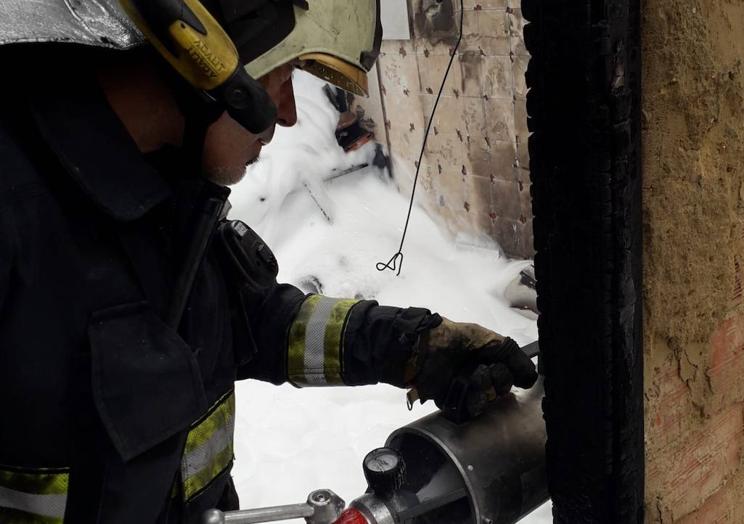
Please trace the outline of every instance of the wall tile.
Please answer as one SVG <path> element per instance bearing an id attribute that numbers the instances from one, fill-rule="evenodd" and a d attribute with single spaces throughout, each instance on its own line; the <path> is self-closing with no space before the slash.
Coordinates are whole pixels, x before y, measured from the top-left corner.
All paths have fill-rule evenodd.
<path id="1" fill-rule="evenodd" d="M 476 0 L 476 5 L 477 5 L 484 9 L 505 9 L 508 3 L 507 0 Z"/>
<path id="2" fill-rule="evenodd" d="M 450 55 L 430 55 L 427 57 L 420 54 L 417 58 L 417 64 L 421 85 L 421 94 L 427 94 L 436 96 L 441 86 L 450 59 Z M 448 74 L 443 96 L 452 96 L 456 97 L 461 95 L 463 91 L 463 81 L 461 69 L 458 59 L 456 58 L 451 67 Z"/>
<path id="3" fill-rule="evenodd" d="M 491 181 L 487 178 L 476 176 L 468 176 L 464 181 L 465 188 L 463 206 L 473 230 L 477 231 L 481 231 L 491 236 L 493 233 L 493 209 L 491 193 Z"/>
<path id="4" fill-rule="evenodd" d="M 520 9 L 510 9 L 508 16 L 509 33 L 510 37 L 512 54 L 519 56 L 529 56 L 529 55 L 524 42 L 524 36 L 523 34 L 525 22 Z"/>
<path id="5" fill-rule="evenodd" d="M 510 142 L 515 143 L 515 107 L 512 99 L 491 99 L 484 104 L 485 108 L 486 128 L 488 133 L 489 139 L 495 142 Z"/>
<path id="6" fill-rule="evenodd" d="M 486 100 L 482 97 L 466 98 L 463 102 L 463 113 L 462 118 L 466 133 L 469 139 L 468 144 L 479 143 L 483 148 L 487 148 L 487 141 L 484 139 L 488 136 L 489 131 L 486 106 L 492 102 Z"/>
<path id="7" fill-rule="evenodd" d="M 496 36 L 489 34 L 476 36 L 476 37 L 465 39 L 461 45 L 461 50 L 474 50 L 478 51 L 486 56 L 508 56 L 510 52 L 510 41 L 508 36 Z"/>
<path id="8" fill-rule="evenodd" d="M 478 17 L 478 11 L 466 9 L 463 18 L 463 39 L 466 40 L 479 36 Z M 459 11 L 455 14 L 456 22 L 459 23 Z"/>
<path id="9" fill-rule="evenodd" d="M 441 175 L 458 176 L 465 174 L 472 173 L 471 160 L 468 155 L 468 146 L 460 140 L 460 135 L 453 133 L 441 133 L 437 135 L 431 133 L 427 142 L 427 151 L 426 155 L 428 159 L 435 159 Z"/>
<path id="10" fill-rule="evenodd" d="M 494 212 L 499 216 L 515 220 L 518 220 L 522 214 L 522 210 L 520 194 L 518 183 L 513 180 L 510 181 L 495 179 L 491 181 L 491 192 Z"/>
<path id="11" fill-rule="evenodd" d="M 452 133 L 463 132 L 465 128 L 461 118 L 463 113 L 464 101 L 462 98 L 448 97 L 442 97 L 439 102 L 435 116 L 433 125 L 437 127 L 438 131 L 444 133 Z"/>
<path id="12" fill-rule="evenodd" d="M 476 36 L 490 36 L 502 38 L 507 38 L 510 36 L 509 25 L 509 19 L 507 15 L 506 9 L 483 9 L 474 11 L 477 15 L 477 19 L 478 27 Z"/>
<path id="13" fill-rule="evenodd" d="M 381 75 L 383 95 L 387 99 L 404 99 L 407 93 L 420 93 L 421 85 L 416 56 L 413 52 L 413 46 L 410 42 L 402 41 L 385 41 L 382 48 L 384 52 L 378 61 Z"/>
<path id="14" fill-rule="evenodd" d="M 458 61 L 462 86 L 462 92 L 464 96 L 477 97 L 482 96 L 484 88 L 484 81 L 487 67 L 486 58 L 480 51 L 472 50 L 467 50 L 459 53 Z"/>
<path id="15" fill-rule="evenodd" d="M 524 224 L 532 215 L 532 201 L 530 191 L 531 183 L 524 184 L 517 181 L 518 192 L 520 200 L 520 212 L 519 221 Z"/>
<path id="16" fill-rule="evenodd" d="M 531 184 L 530 172 L 529 169 L 523 168 L 515 168 L 513 172 L 513 179 L 517 180 L 519 184 L 523 186 Z"/>
<path id="17" fill-rule="evenodd" d="M 464 2 L 465 9 L 475 9 L 479 10 L 486 9 L 506 9 L 508 2 L 507 0 L 463 0 Z M 460 0 L 455 0 L 458 2 Z"/>
<path id="18" fill-rule="evenodd" d="M 514 82 L 515 97 L 520 98 L 526 98 L 527 91 L 528 91 L 526 83 L 526 77 L 525 77 L 529 60 L 529 56 L 514 56 L 512 69 Z"/>
<path id="19" fill-rule="evenodd" d="M 509 56 L 491 56 L 485 58 L 485 61 L 483 95 L 492 98 L 496 98 L 513 99 L 514 95 L 513 65 Z"/>
<path id="20" fill-rule="evenodd" d="M 491 142 L 489 152 L 490 161 L 486 164 L 487 168 L 479 170 L 477 174 L 484 176 L 488 176 L 495 179 L 514 181 L 514 173 L 515 151 L 513 143 L 509 142 Z"/>

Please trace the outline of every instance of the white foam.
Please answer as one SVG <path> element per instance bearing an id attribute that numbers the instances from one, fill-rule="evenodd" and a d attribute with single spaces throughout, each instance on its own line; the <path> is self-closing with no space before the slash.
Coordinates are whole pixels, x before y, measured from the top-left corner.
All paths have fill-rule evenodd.
<path id="1" fill-rule="evenodd" d="M 388 259 L 397 251 L 408 205 L 408 195 L 399 194 L 397 187 L 410 187 L 411 173 L 396 162 L 398 182 L 387 179 L 387 173 L 371 167 L 323 184 L 330 173 L 372 161 L 373 145 L 347 155 L 337 144 L 333 133 L 339 115 L 322 93 L 323 83 L 300 72 L 294 77 L 299 123 L 292 129 L 278 129 L 273 142 L 248 172 L 246 178 L 234 188 L 232 216 L 244 220 L 260 234 L 276 253 L 280 267 L 279 280 L 299 285 L 313 278 L 327 296 L 373 298 L 386 305 L 427 307 L 454 320 L 480 323 L 525 344 L 537 338 L 536 322 L 510 309 L 503 298 L 503 289 L 527 262 L 504 259 L 499 250 L 458 246 L 421 207 L 415 205 L 407 238 L 402 274 L 376 271 L 375 264 Z M 296 390 L 290 386 L 277 387 L 252 381 L 237 385 L 236 459 L 234 473 L 243 508 L 301 502 L 313 489 L 330 488 L 348 501 L 362 494 L 366 488 L 361 469 L 361 460 L 369 450 L 382 445 L 391 431 L 436 409 L 431 402 L 407 412 L 404 391 L 388 386 Z M 522 522 L 541 523 L 550 522 L 548 505 Z"/>

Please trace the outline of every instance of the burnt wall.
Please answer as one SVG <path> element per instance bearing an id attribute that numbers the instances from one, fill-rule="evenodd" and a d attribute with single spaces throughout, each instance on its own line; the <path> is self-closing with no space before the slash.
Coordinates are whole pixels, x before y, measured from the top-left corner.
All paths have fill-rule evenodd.
<path id="1" fill-rule="evenodd" d="M 646 520 L 650 522 L 744 522 L 744 470 L 741 463 L 744 446 L 744 304 L 742 300 L 742 258 L 744 254 L 744 82 L 744 3 L 725 0 L 645 0 L 643 7 L 643 143 L 645 328 Z"/>
<path id="2" fill-rule="evenodd" d="M 522 37 L 523 22 L 519 0 L 465 0 L 463 40 L 440 101 L 421 168 L 419 201 L 442 220 L 453 234 L 478 243 L 494 239 L 509 255 L 523 257 L 533 256 L 532 223 L 525 101 L 527 91 L 524 76 L 529 58 Z M 384 41 L 378 64 L 378 76 L 384 117 L 374 117 L 376 100 L 358 102 L 374 120 L 384 119 L 384 124 L 373 122 L 378 139 L 386 143 L 408 172 L 413 173 L 427 123 L 459 30 L 460 0 L 408 0 L 412 39 L 404 41 Z"/>

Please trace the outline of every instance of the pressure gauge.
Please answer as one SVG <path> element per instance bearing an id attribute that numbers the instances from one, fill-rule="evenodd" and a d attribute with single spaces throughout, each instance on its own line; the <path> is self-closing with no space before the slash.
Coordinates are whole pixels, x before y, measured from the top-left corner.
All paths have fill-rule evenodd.
<path id="1" fill-rule="evenodd" d="M 375 449 L 367 454 L 363 461 L 363 466 L 364 474 L 370 488 L 376 495 L 384 497 L 388 496 L 395 492 L 402 484 L 404 479 L 405 469 L 403 458 L 396 450 L 384 447 Z"/>

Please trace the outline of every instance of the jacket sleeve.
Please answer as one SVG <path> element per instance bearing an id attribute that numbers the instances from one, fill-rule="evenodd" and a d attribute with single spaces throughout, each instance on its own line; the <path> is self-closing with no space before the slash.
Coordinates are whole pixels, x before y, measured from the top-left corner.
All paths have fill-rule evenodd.
<path id="1" fill-rule="evenodd" d="M 252 354 L 248 363 L 238 368 L 238 379 L 254 378 L 279 385 L 287 381 L 287 340 L 290 327 L 306 297 L 305 293 L 290 284 L 276 284 L 261 295 L 246 291 L 240 294 L 242 315 L 249 328 L 249 341 L 244 336 L 238 343 L 252 345 Z"/>
<path id="2" fill-rule="evenodd" d="M 442 320 L 425 309 L 381 306 L 375 301 L 333 298 L 319 295 L 306 295 L 292 286 L 280 285 L 270 294 L 259 309 L 256 341 L 259 349 L 253 363 L 251 376 L 276 383 L 287 381 L 298 387 L 374 384 L 378 382 L 386 382 L 401 387 L 406 383 L 406 367 L 421 331 L 432 327 Z"/>
<path id="3" fill-rule="evenodd" d="M 379 305 L 374 301 L 361 301 L 350 310 L 341 342 L 342 372 L 343 383 L 349 385 L 362 385 L 382 382 L 401 387 L 405 387 L 414 370 L 409 368 L 412 364 L 412 354 L 418 343 L 419 335 L 441 323 L 441 318 L 437 313 L 432 314 L 428 309 L 412 307 L 406 308 Z"/>
<path id="4" fill-rule="evenodd" d="M 420 332 L 433 327 L 442 321 L 439 316 L 421 308 L 403 308 L 378 305 L 377 301 L 333 298 L 319 295 L 307 295 L 289 284 L 278 284 L 249 308 L 253 311 L 251 324 L 256 351 L 249 363 L 240 369 L 239 378 L 254 378 L 278 384 L 288 381 L 298 387 L 376 384 L 380 381 L 402 387 L 406 384 L 406 366 L 410 360 Z"/>

